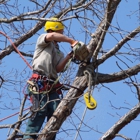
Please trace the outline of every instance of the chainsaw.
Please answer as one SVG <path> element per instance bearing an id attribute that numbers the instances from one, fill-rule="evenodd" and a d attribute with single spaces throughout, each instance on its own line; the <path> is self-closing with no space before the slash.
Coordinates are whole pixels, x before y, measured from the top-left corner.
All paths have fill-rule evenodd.
<path id="1" fill-rule="evenodd" d="M 76 63 L 77 64 L 81 64 L 79 63 L 84 62 L 89 55 L 89 52 L 86 46 L 83 42 L 80 41 L 78 42 L 73 46 L 73 51 L 72 49 L 73 55 L 72 61 Z"/>

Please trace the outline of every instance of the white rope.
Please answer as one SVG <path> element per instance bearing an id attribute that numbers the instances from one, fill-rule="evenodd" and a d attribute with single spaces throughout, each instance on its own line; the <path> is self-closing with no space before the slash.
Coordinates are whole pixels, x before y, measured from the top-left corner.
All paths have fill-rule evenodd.
<path id="1" fill-rule="evenodd" d="M 79 132 L 83 122 L 87 109 L 87 107 L 85 107 L 82 117 L 81 122 L 79 125 L 78 130 L 77 128 L 77 132 L 75 136 L 74 140 L 77 140 L 77 138 L 79 134 Z"/>
<path id="2" fill-rule="evenodd" d="M 74 140 L 77 140 L 79 133 L 81 127 L 85 116 L 86 115 L 87 107 L 88 106 L 86 106 L 83 113 L 81 120 L 81 122 L 78 127 Z M 95 85 L 96 83 L 96 82 L 98 74 L 98 66 L 96 70 L 95 81 Z M 95 86 L 94 86 L 91 93 L 93 93 Z"/>

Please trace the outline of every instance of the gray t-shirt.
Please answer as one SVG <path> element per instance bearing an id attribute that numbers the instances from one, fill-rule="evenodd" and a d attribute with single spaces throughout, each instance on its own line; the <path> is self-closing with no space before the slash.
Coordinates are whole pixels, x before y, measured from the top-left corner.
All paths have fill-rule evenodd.
<path id="1" fill-rule="evenodd" d="M 32 64 L 33 70 L 39 71 L 43 73 L 47 76 L 51 78 L 57 79 L 55 78 L 59 77 L 57 76 L 56 67 L 64 58 L 64 54 L 59 50 L 57 45 L 53 42 L 50 42 L 46 43 L 45 40 L 45 36 L 48 34 L 44 34 L 40 35 L 37 41 L 37 42 L 33 58 L 33 66 Z"/>

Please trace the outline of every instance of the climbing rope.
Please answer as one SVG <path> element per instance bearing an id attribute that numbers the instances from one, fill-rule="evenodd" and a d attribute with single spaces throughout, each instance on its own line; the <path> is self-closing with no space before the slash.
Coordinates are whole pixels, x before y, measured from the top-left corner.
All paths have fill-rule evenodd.
<path id="1" fill-rule="evenodd" d="M 86 106 L 82 115 L 81 122 L 78 127 L 74 140 L 77 140 L 79 133 L 80 130 L 85 116 L 86 112 L 88 108 L 88 106 Z M 88 81 L 88 92 L 89 92 L 87 96 L 88 96 L 88 102 L 90 100 L 90 96 L 91 94 L 94 90 L 95 86 L 93 88 L 91 91 L 91 83 L 93 82 L 89 81 Z M 95 74 L 96 72 L 95 77 L 95 85 L 96 85 L 97 78 L 98 74 L 98 67 L 97 67 L 96 71 Z M 90 70 L 87 70 L 83 73 L 88 73 L 89 75 L 90 76 L 91 76 Z M 94 110 L 95 109 L 97 104 L 94 106 Z M 91 77 L 89 77 L 89 79 L 90 81 Z"/>
<path id="2" fill-rule="evenodd" d="M 1 119 L 0 120 L 1 123 L 3 121 L 14 116 L 20 113 L 21 112 L 17 112 L 13 114 L 8 116 Z M 25 111 L 31 108 L 29 107 L 23 110 L 24 111 Z"/>
<path id="3" fill-rule="evenodd" d="M 92 110 L 96 108 L 97 104 L 94 98 L 93 99 L 91 92 L 92 94 L 92 77 L 91 79 L 92 76 L 90 71 L 86 70 L 83 72 L 86 74 L 88 74 L 88 90 L 84 95 L 85 105 L 86 103 L 87 108 Z"/>
<path id="4" fill-rule="evenodd" d="M 0 30 L 0 34 L 1 34 L 7 38 L 10 42 L 11 44 L 20 56 L 30 69 L 32 69 L 32 67 L 30 65 L 23 56 L 17 48 L 10 38 L 11 37 L 9 37 L 4 33 L 1 31 Z"/>
<path id="5" fill-rule="evenodd" d="M 9 37 L 4 33 L 1 31 L 0 30 L 0 34 L 1 34 L 7 38 L 16 51 L 27 65 L 31 70 L 32 68 L 30 65 L 23 56 L 17 48 L 13 42 L 10 38 L 11 37 Z M 21 112 L 16 112 L 18 113 L 15 113 L 4 118 L 0 119 L 0 122 L 5 120 L 16 115 L 20 113 Z M 23 93 L 26 99 L 27 95 L 27 94 L 24 93 L 24 90 Z M 31 108 L 29 107 L 23 110 L 24 111 L 25 111 Z M 4 81 L 1 76 L 0 76 L 2 80 L 3 83 Z M 1 88 L 2 83 L 0 86 Z"/>

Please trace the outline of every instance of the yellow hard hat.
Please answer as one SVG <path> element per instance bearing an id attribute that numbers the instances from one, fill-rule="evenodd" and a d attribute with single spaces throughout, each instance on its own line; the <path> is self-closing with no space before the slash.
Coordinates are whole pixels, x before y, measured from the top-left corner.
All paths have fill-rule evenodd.
<path id="1" fill-rule="evenodd" d="M 48 29 L 55 31 L 59 30 L 64 29 L 64 26 L 62 22 L 54 21 L 59 19 L 57 18 L 50 18 L 51 20 L 55 20 L 53 21 L 46 21 L 45 26 L 45 31 L 50 30 Z"/>

